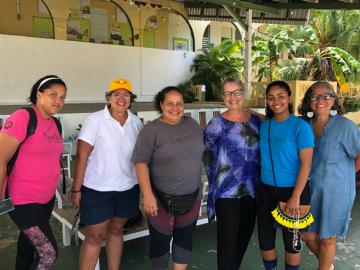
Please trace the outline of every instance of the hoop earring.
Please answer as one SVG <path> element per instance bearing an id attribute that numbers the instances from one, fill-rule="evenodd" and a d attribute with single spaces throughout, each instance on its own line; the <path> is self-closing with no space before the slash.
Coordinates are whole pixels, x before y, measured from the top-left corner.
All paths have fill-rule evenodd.
<path id="1" fill-rule="evenodd" d="M 331 114 L 329 115 L 333 117 L 336 116 L 338 113 L 336 109 L 331 109 L 329 114 Z"/>
<path id="2" fill-rule="evenodd" d="M 309 118 L 313 118 L 314 116 L 314 112 L 312 111 L 308 111 L 306 114 L 307 117 Z"/>

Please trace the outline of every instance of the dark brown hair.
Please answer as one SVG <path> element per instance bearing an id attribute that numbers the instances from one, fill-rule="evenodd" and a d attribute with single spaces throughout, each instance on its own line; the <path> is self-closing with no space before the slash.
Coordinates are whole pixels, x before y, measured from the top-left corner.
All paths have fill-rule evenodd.
<path id="1" fill-rule="evenodd" d="M 298 113 L 304 117 L 304 118 L 308 119 L 307 113 L 312 111 L 310 104 L 311 104 L 311 97 L 314 90 L 319 87 L 323 87 L 327 89 L 327 90 L 335 99 L 333 107 L 330 109 L 335 110 L 336 110 L 339 115 L 343 115 L 343 109 L 340 101 L 333 88 L 330 83 L 323 81 L 317 81 L 308 88 L 303 98 L 301 103 L 298 108 Z"/>

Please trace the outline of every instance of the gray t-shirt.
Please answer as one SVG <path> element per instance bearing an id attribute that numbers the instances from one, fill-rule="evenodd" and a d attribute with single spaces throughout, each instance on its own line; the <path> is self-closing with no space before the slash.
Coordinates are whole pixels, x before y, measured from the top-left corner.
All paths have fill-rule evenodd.
<path id="1" fill-rule="evenodd" d="M 149 166 L 152 185 L 162 192 L 173 195 L 180 195 L 192 193 L 201 186 L 201 172 L 202 156 L 204 148 L 203 139 L 203 132 L 197 122 L 185 115 L 178 125 L 172 125 L 164 123 L 157 119 L 147 124 L 140 132 L 137 138 L 132 158 L 132 162 L 137 163 L 145 163 Z"/>

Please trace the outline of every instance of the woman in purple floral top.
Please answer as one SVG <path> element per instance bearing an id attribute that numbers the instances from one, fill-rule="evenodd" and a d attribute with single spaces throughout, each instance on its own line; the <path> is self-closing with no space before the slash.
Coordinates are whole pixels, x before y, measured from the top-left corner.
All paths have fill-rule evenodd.
<path id="1" fill-rule="evenodd" d="M 239 268 L 254 228 L 256 213 L 255 195 L 258 183 L 259 159 L 259 134 L 261 119 L 242 107 L 244 100 L 244 90 L 241 81 L 236 79 L 227 79 L 223 85 L 223 91 L 224 100 L 227 110 L 213 119 L 205 129 L 205 145 L 204 162 L 209 182 L 208 211 L 209 222 L 213 221 L 216 214 L 217 222 L 217 249 L 218 269 L 225 270 L 231 270 Z"/>

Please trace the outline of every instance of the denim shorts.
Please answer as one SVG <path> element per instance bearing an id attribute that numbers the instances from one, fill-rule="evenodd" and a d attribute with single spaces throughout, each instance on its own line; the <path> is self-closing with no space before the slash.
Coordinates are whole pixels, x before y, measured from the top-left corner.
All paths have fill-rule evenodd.
<path id="1" fill-rule="evenodd" d="M 81 190 L 80 213 L 80 223 L 84 225 L 92 225 L 101 223 L 113 217 L 130 218 L 137 216 L 139 207 L 139 185 L 135 185 L 134 187 L 128 190 L 124 191 L 105 191 L 107 192 L 98 191 L 82 186 Z"/>

